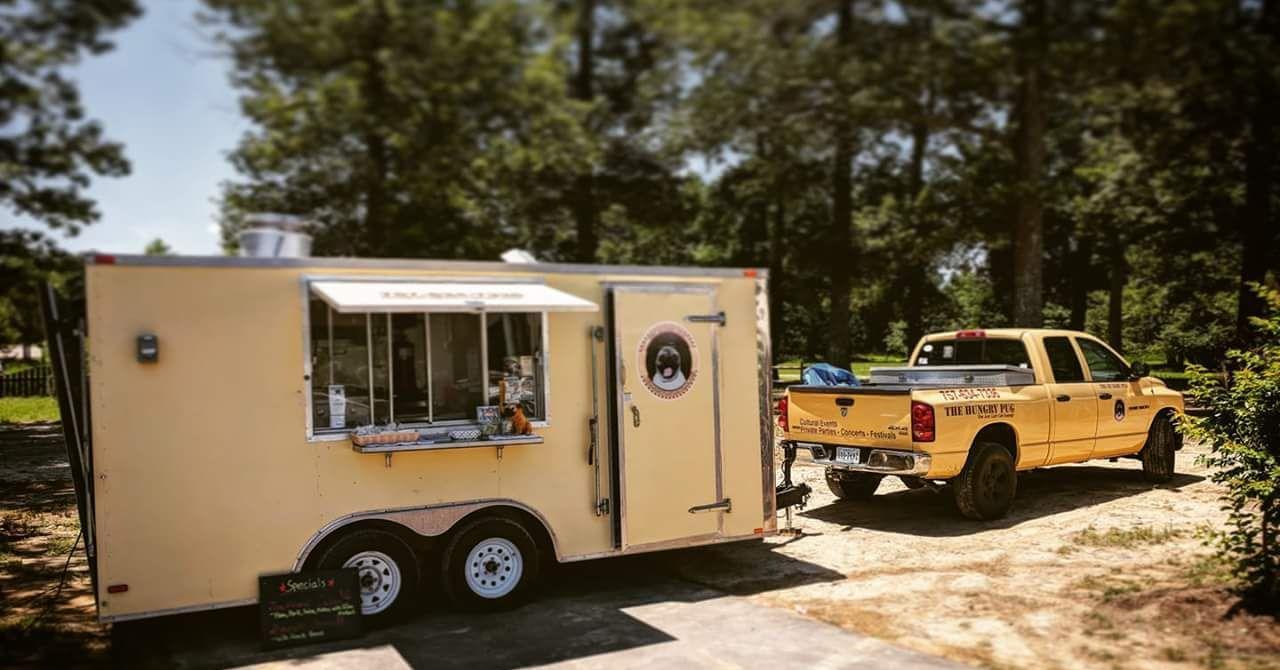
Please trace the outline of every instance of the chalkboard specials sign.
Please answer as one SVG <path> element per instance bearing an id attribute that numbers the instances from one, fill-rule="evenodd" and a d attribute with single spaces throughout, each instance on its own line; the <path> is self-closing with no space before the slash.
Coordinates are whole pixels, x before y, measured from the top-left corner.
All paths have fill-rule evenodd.
<path id="1" fill-rule="evenodd" d="M 269 647 L 281 647 L 358 636 L 362 631 L 360 592 L 355 568 L 316 571 L 259 577 L 260 594 L 259 603 L 261 628 L 265 644 Z"/>

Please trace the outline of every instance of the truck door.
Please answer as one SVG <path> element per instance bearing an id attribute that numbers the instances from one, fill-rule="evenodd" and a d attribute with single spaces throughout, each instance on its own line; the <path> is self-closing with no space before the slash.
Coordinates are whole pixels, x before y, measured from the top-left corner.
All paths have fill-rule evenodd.
<path id="1" fill-rule="evenodd" d="M 719 438 L 717 332 L 724 315 L 718 313 L 713 287 L 647 286 L 613 286 L 612 311 L 616 420 L 615 431 L 620 492 L 620 543 L 623 549 L 700 537 L 713 537 L 720 532 L 722 515 L 730 510 L 730 501 L 722 499 Z"/>
<path id="2" fill-rule="evenodd" d="M 1083 355 L 1091 377 L 1097 405 L 1097 435 L 1093 458 L 1132 454 L 1139 450 L 1145 441 L 1152 415 L 1151 404 L 1141 393 L 1139 382 L 1131 379 L 1129 367 L 1107 347 L 1089 338 L 1077 337 L 1076 341 Z"/>
<path id="3" fill-rule="evenodd" d="M 1097 424 L 1097 403 L 1092 383 L 1087 381 L 1076 349 L 1069 338 L 1064 336 L 1053 336 L 1043 338 L 1043 344 L 1051 367 L 1052 379 L 1047 385 L 1052 411 L 1052 418 L 1048 464 L 1075 462 L 1086 460 L 1090 457 L 1094 447 Z"/>

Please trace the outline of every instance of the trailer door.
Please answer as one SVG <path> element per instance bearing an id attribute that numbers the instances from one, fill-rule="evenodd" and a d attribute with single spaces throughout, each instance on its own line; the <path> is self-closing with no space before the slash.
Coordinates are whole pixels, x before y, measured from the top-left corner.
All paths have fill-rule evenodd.
<path id="1" fill-rule="evenodd" d="M 722 498 L 720 447 L 717 332 L 725 317 L 718 312 L 714 287 L 669 285 L 663 286 L 615 286 L 612 304 L 616 392 L 617 441 L 621 501 L 620 520 L 623 549 L 672 543 L 678 546 L 683 540 L 714 538 L 722 529 L 722 515 L 731 510 L 731 502 Z"/>

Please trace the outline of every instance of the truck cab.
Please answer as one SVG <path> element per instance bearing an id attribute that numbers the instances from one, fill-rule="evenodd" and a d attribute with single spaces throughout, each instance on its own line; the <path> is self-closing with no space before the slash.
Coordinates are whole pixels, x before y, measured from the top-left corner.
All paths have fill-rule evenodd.
<path id="1" fill-rule="evenodd" d="M 872 368 L 870 383 L 858 387 L 790 386 L 781 415 L 785 446 L 809 450 L 815 462 L 825 466 L 828 486 L 839 499 L 865 499 L 873 495 L 883 476 L 900 476 L 909 486 L 940 485 L 952 488 L 962 515 L 977 519 L 997 518 L 1007 513 L 1016 491 L 1016 471 L 1099 458 L 1133 457 L 1142 460 L 1144 475 L 1151 481 L 1167 481 L 1173 474 L 1173 453 L 1182 445 L 1173 425 L 1173 417 L 1184 410 L 1182 395 L 1151 376 L 1143 363 L 1131 364 L 1100 340 L 1082 332 L 1040 329 L 954 330 L 925 336 L 916 345 L 906 367 Z"/>

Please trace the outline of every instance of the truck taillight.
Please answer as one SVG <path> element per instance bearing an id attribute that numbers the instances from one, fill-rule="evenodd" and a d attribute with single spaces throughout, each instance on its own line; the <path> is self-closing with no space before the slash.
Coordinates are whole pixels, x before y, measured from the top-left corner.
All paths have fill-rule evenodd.
<path id="1" fill-rule="evenodd" d="M 923 402 L 913 401 L 911 407 L 912 439 L 917 442 L 931 442 L 935 440 L 936 431 L 934 410 L 932 406 Z"/>
<path id="2" fill-rule="evenodd" d="M 986 334 L 984 330 L 963 330 L 956 333 L 956 339 L 976 339 L 985 338 Z"/>
<path id="3" fill-rule="evenodd" d="M 786 396 L 782 396 L 777 403 L 777 410 L 779 414 L 778 423 L 779 427 L 784 431 L 789 431 L 788 410 L 789 404 Z"/>

